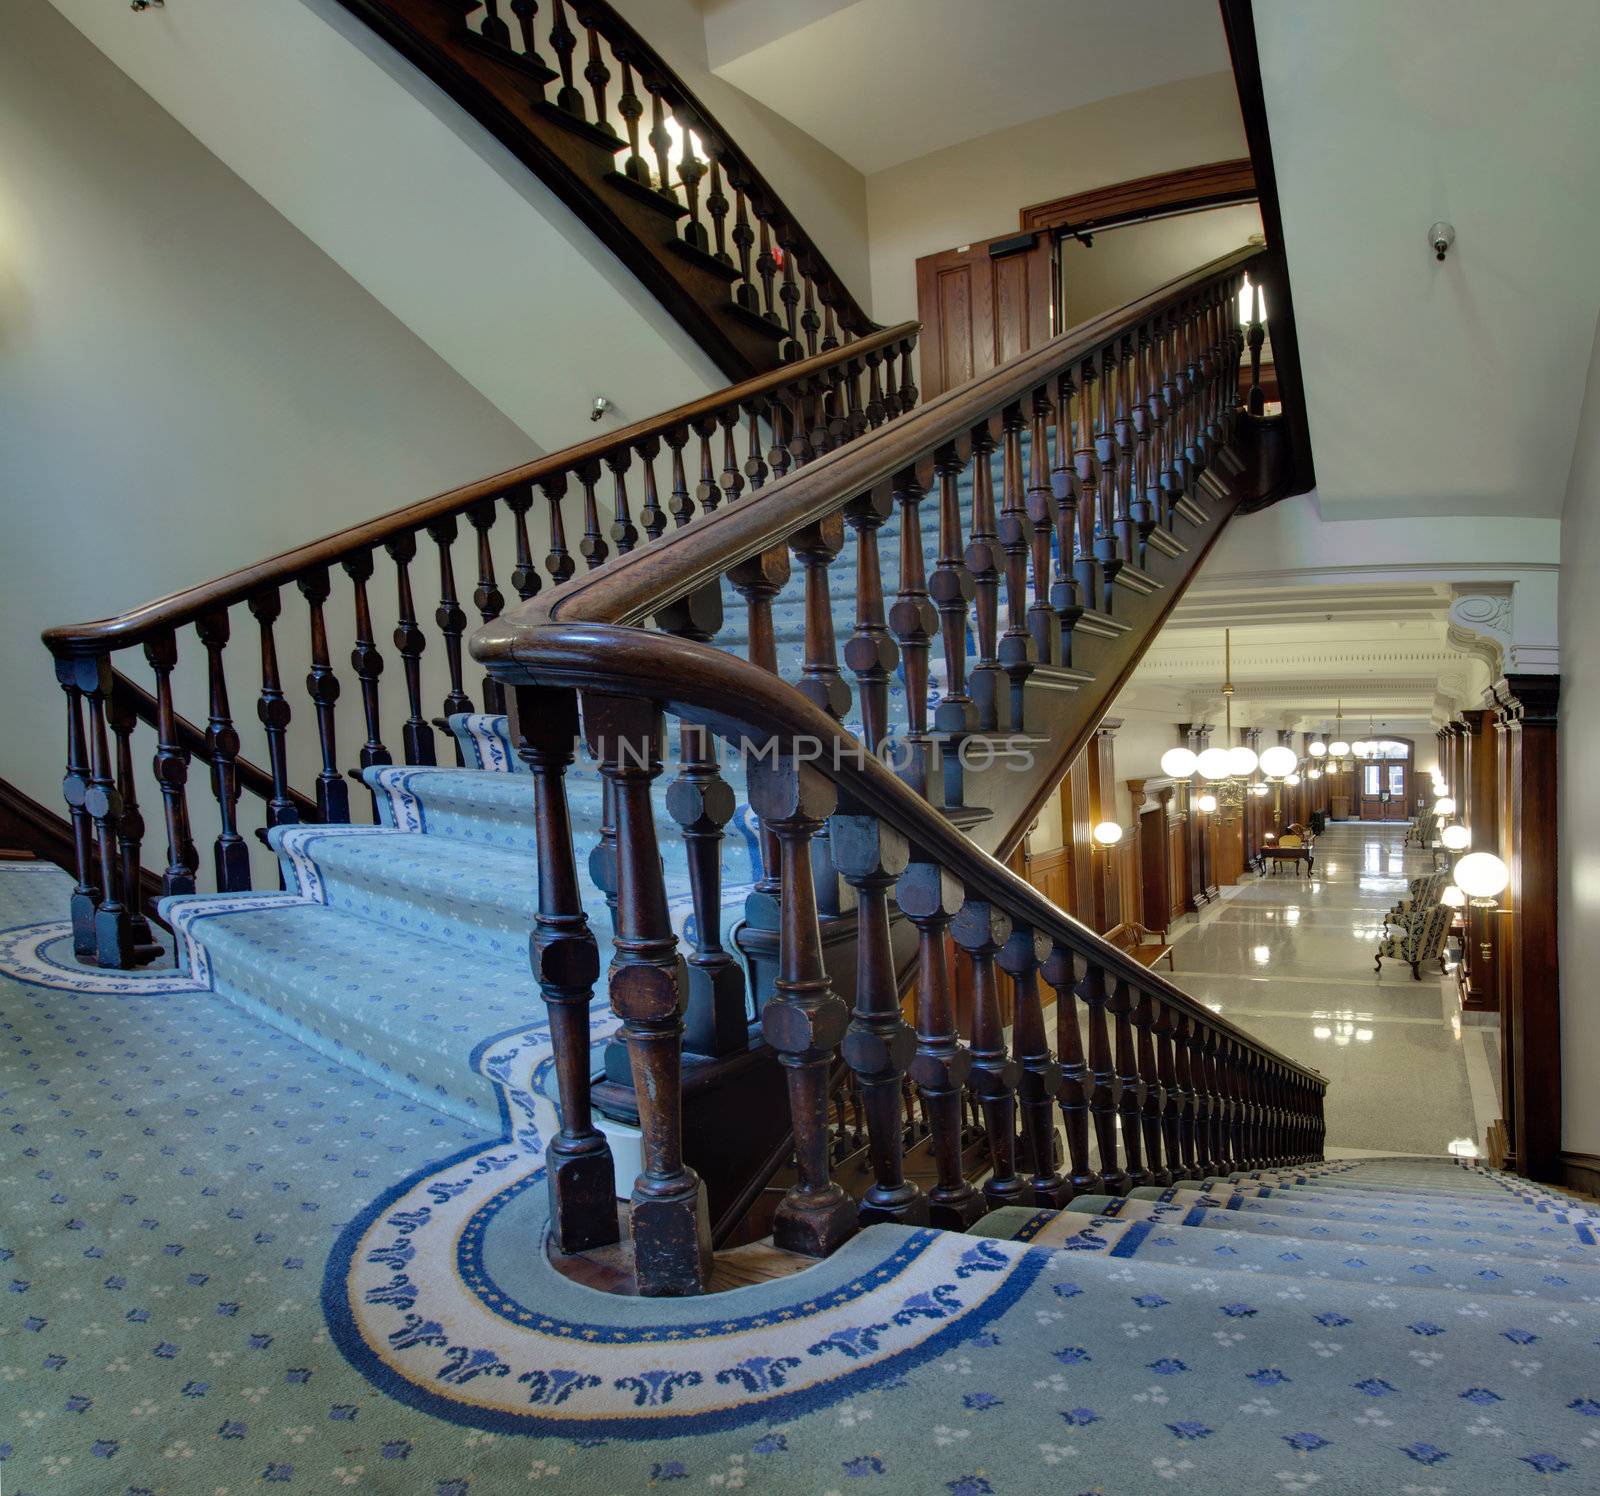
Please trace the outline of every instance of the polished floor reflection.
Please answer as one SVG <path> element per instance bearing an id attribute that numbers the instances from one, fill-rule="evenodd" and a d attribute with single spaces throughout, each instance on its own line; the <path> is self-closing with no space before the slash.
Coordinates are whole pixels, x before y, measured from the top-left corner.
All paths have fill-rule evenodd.
<path id="1" fill-rule="evenodd" d="M 1380 976 L 1372 968 L 1385 910 L 1405 894 L 1407 880 L 1430 869 L 1430 855 L 1403 846 L 1403 826 L 1346 824 L 1331 826 L 1318 841 L 1315 877 L 1293 877 L 1289 870 L 1249 880 L 1193 921 L 1174 927 L 1176 983 L 1280 1051 L 1328 1075 L 1328 1148 L 1440 1154 L 1471 1141 L 1481 1147 L 1483 1126 L 1494 1109 L 1483 1032 L 1461 1027 L 1451 984 L 1441 982 L 1437 964 L 1416 982 L 1406 964 L 1386 962 Z"/>

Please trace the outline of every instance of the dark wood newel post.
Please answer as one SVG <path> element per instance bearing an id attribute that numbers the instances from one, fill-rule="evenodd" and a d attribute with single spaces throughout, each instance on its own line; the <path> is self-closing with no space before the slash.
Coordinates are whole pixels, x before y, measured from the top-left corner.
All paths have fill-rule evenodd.
<path id="1" fill-rule="evenodd" d="M 776 1210 L 772 1236 L 777 1247 L 815 1257 L 827 1256 L 858 1230 L 854 1200 L 830 1177 L 829 1080 L 832 1057 L 843 1038 L 849 1015 L 845 1003 L 834 994 L 823 959 L 811 854 L 812 840 L 836 805 L 836 792 L 828 779 L 786 754 L 771 762 L 763 758 L 749 773 L 751 806 L 779 839 L 782 885 L 778 974 L 762 1015 L 764 1038 L 777 1053 L 785 1072 L 793 1128 L 797 1179 Z"/>
<path id="2" fill-rule="evenodd" d="M 615 953 L 609 976 L 610 1005 L 621 1020 L 639 1112 L 643 1169 L 633 1185 L 630 1207 L 637 1287 L 645 1296 L 677 1296 L 705 1292 L 713 1269 L 709 1217 L 703 1183 L 683 1159 L 682 1104 L 682 1039 L 686 973 L 671 926 L 650 791 L 662 768 L 664 718 L 655 703 L 641 699 L 584 693 L 581 721 L 586 743 L 611 789 L 615 812 L 617 893 Z"/>
<path id="3" fill-rule="evenodd" d="M 549 1013 L 562 1125 L 545 1152 L 553 1237 L 559 1251 L 573 1253 L 619 1240 L 614 1164 L 606 1139 L 593 1125 L 591 1108 L 590 1004 L 599 972 L 597 946 L 582 907 L 564 777 L 575 756 L 578 716 L 575 694 L 516 687 L 509 702 L 511 735 L 533 779 L 538 869 L 538 906 L 530 946 L 533 970 Z"/>

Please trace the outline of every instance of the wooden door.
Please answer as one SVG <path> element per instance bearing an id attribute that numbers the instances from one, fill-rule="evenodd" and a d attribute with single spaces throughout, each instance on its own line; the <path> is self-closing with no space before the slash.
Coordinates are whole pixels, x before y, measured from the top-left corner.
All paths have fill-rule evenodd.
<path id="1" fill-rule="evenodd" d="M 1409 759 L 1381 759 L 1357 764 L 1355 772 L 1360 790 L 1360 818 L 1365 821 L 1404 821 L 1410 818 L 1411 788 Z"/>
<path id="2" fill-rule="evenodd" d="M 1139 822 L 1140 835 L 1136 838 L 1140 859 L 1140 896 L 1138 920 L 1146 927 L 1164 934 L 1171 916 L 1171 876 L 1168 862 L 1170 842 L 1164 806 L 1158 805 L 1145 810 Z"/>
<path id="3" fill-rule="evenodd" d="M 918 315 L 924 327 L 920 340 L 920 383 L 924 401 L 990 370 L 1051 337 L 1051 243 L 1049 234 L 1029 232 L 969 245 L 917 259 Z"/>

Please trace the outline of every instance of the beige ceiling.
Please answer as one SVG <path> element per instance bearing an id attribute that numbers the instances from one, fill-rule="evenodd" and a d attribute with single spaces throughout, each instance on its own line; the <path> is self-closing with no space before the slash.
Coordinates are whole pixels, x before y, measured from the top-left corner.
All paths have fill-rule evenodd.
<path id="1" fill-rule="evenodd" d="M 979 136 L 1112 96 L 1224 69 L 1229 60 L 1217 7 L 1204 0 L 838 0 L 701 0 L 711 69 L 827 146 L 866 175 Z"/>
<path id="2" fill-rule="evenodd" d="M 1595 248 L 1600 230 L 1600 2 L 1547 0 L 1518 5 L 1495 0 L 1274 0 L 1254 7 L 1323 514 L 1330 519 L 1412 515 L 1557 514 L 1562 506 L 1600 300 Z M 1438 219 L 1454 223 L 1458 240 L 1445 263 L 1437 263 L 1427 241 L 1429 226 Z"/>

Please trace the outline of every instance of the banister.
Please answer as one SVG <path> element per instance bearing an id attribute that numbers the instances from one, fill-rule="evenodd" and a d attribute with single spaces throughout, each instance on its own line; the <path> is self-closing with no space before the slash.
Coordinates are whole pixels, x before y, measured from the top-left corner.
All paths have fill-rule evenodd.
<path id="1" fill-rule="evenodd" d="M 875 331 L 849 344 L 761 374 L 661 413 L 494 475 L 443 492 L 200 584 L 104 619 L 49 628 L 41 636 L 52 653 L 63 656 L 94 654 L 125 648 L 238 603 L 263 590 L 282 585 L 317 567 L 327 566 L 433 522 L 465 513 L 476 502 L 534 483 L 713 414 L 814 378 L 915 337 L 921 324 L 911 321 Z"/>

